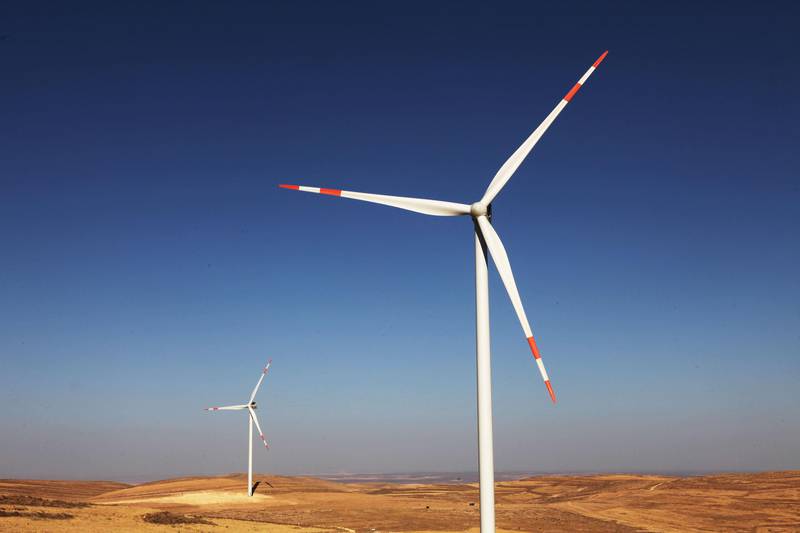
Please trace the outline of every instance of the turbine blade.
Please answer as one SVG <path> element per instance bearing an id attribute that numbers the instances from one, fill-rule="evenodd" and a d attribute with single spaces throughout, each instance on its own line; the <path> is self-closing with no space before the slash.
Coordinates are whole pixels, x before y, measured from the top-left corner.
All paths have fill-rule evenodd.
<path id="1" fill-rule="evenodd" d="M 507 254 L 501 240 L 489 221 L 485 216 L 479 216 L 477 220 L 482 234 L 494 263 L 497 269 L 521 324 L 533 355 L 552 401 L 556 403 L 556 398 L 539 351 L 536 344 L 518 292 Z"/>
<path id="2" fill-rule="evenodd" d="M 263 371 L 255 387 L 252 392 L 249 402 L 253 401 L 256 395 L 259 388 L 271 365 L 272 360 L 270 359 L 267 364 L 263 369 Z"/>
<path id="3" fill-rule="evenodd" d="M 464 204 L 434 200 L 356 192 L 334 189 L 282 184 L 278 186 L 287 189 L 336 196 L 380 204 L 420 213 L 437 216 L 457 216 L 470 214 L 470 206 Z"/>
<path id="4" fill-rule="evenodd" d="M 608 51 L 605 51 L 586 72 L 544 120 L 502 166 L 490 183 L 481 201 L 488 206 L 502 189 L 553 122 L 607 55 Z"/>
<path id="5" fill-rule="evenodd" d="M 240 410 L 247 409 L 249 405 L 233 405 L 233 406 L 211 407 L 203 409 L 209 411 L 230 410 Z"/>
<path id="6" fill-rule="evenodd" d="M 258 419 L 254 410 L 248 406 L 248 410 L 251 417 L 255 424 L 261 439 L 267 449 L 270 448 L 261 429 L 259 424 Z"/>

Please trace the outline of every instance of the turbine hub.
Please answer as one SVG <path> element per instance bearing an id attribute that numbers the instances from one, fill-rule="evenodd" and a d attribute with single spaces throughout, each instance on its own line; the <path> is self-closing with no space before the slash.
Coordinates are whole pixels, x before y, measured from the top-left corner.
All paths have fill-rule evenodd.
<path id="1" fill-rule="evenodd" d="M 488 211 L 487 205 L 480 202 L 475 202 L 470 207 L 470 212 L 471 216 L 476 217 L 483 216 L 487 215 Z"/>

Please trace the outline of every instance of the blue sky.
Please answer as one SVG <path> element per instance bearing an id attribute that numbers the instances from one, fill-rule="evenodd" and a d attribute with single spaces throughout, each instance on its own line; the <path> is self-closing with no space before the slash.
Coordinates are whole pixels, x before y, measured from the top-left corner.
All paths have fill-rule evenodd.
<path id="1" fill-rule="evenodd" d="M 291 3 L 156 3 L 131 5 L 19 3 L 0 10 L 3 123 L 0 134 L 0 477 L 151 479 L 186 474 L 243 471 L 247 420 L 238 413 L 204 413 L 204 406 L 245 401 L 266 358 L 275 362 L 258 401 L 272 451 L 257 456 L 258 470 L 280 473 L 463 471 L 476 469 L 472 235 L 469 220 L 427 217 L 379 206 L 280 190 L 280 182 L 473 203 L 497 170 L 604 49 L 610 54 L 494 202 L 494 223 L 508 250 L 522 297 L 560 401 L 551 406 L 499 277 L 490 269 L 496 466 L 500 470 L 561 471 L 749 470 L 797 468 L 800 457 L 800 246 L 800 188 L 798 184 L 797 15 L 784 9 L 723 15 L 709 5 L 656 13 L 646 5 L 574 6 L 559 12 L 535 3 L 468 5 Z"/>

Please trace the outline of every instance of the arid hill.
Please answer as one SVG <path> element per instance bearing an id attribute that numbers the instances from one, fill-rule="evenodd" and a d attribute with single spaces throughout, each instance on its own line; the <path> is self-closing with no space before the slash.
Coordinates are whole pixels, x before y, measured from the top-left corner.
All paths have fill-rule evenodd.
<path id="1" fill-rule="evenodd" d="M 307 533 L 322 531 L 474 531 L 480 526 L 477 484 L 405 484 L 371 483 L 346 484 L 312 478 L 259 475 L 255 497 L 246 496 L 244 475 L 182 478 L 134 485 L 106 482 L 0 480 L 0 531 L 169 531 L 177 527 L 182 531 L 265 531 Z M 800 471 L 682 477 L 635 475 L 547 476 L 497 483 L 497 526 L 504 531 L 601 532 L 696 532 L 741 531 L 767 533 L 800 532 Z"/>
<path id="2" fill-rule="evenodd" d="M 128 484 L 108 481 L 61 481 L 39 480 L 16 480 L 0 479 L 0 495 L 20 495 L 41 497 L 71 501 L 85 501 L 93 497 L 112 491 L 132 487 Z"/>

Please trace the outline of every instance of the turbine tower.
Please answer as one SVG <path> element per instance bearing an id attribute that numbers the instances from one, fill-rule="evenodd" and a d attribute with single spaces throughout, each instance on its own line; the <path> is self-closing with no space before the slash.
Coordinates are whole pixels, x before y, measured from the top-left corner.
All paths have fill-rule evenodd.
<path id="1" fill-rule="evenodd" d="M 270 367 L 272 360 L 270 359 L 266 366 L 265 366 L 259 379 L 251 394 L 249 401 L 245 404 L 228 406 L 204 408 L 208 411 L 233 410 L 247 410 L 249 415 L 248 418 L 249 422 L 248 441 L 248 496 L 252 496 L 254 488 L 253 483 L 253 424 L 255 423 L 257 429 L 260 437 L 266 449 L 270 448 L 260 427 L 256 413 L 257 405 L 255 401 L 255 397 Z"/>
<path id="2" fill-rule="evenodd" d="M 523 307 L 505 248 L 491 223 L 492 202 L 535 146 L 538 141 L 607 55 L 606 50 L 569 91 L 543 121 L 499 169 L 480 200 L 470 205 L 434 200 L 373 194 L 333 189 L 293 185 L 279 185 L 283 188 L 347 198 L 380 204 L 434 216 L 471 216 L 474 227 L 475 257 L 476 325 L 477 403 L 481 533 L 491 533 L 495 531 L 491 377 L 490 354 L 490 338 L 487 252 L 492 258 L 518 317 L 530 349 L 551 399 L 555 403 L 556 397 Z"/>

